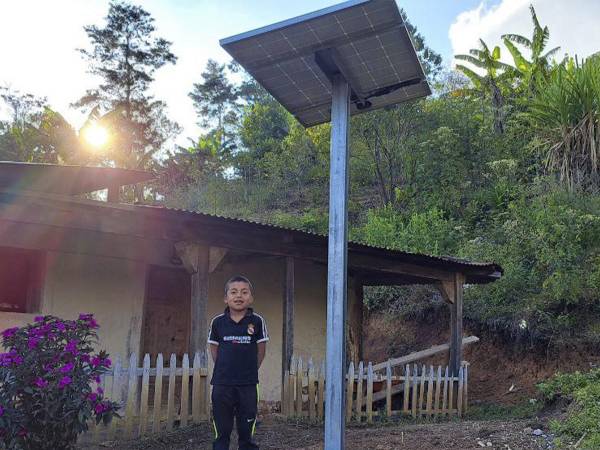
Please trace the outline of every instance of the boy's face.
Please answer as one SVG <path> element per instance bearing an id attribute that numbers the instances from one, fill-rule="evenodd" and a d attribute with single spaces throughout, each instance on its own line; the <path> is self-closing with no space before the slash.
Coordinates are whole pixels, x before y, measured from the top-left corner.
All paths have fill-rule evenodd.
<path id="1" fill-rule="evenodd" d="M 240 312 L 245 310 L 253 303 L 253 297 L 248 283 L 241 281 L 230 283 L 224 300 L 226 304 L 231 310 Z"/>

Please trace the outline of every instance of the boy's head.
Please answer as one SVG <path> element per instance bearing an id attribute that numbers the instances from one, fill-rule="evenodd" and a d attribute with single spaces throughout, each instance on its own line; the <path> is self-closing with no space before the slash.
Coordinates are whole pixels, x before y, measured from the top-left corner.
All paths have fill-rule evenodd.
<path id="1" fill-rule="evenodd" d="M 224 302 L 230 309 L 238 312 L 246 310 L 253 302 L 253 288 L 251 282 L 245 277 L 238 275 L 228 280 L 225 286 L 225 293 Z"/>

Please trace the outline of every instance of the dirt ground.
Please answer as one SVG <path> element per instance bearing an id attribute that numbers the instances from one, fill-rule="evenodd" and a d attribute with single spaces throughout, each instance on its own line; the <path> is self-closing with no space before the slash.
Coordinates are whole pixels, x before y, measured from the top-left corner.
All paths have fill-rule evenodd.
<path id="1" fill-rule="evenodd" d="M 354 426 L 347 429 L 346 436 L 346 450 L 392 450 L 396 449 L 417 450 L 462 450 L 487 448 L 498 450 L 528 450 L 552 448 L 549 437 L 532 435 L 533 428 L 541 427 L 545 429 L 543 422 L 528 420 L 513 420 L 509 421 L 470 421 L 438 423 L 412 424 L 400 423 L 369 427 Z M 257 427 L 256 440 L 262 450 L 288 449 L 307 450 L 323 450 L 323 428 L 318 426 L 286 421 L 276 415 L 270 415 Z M 212 428 L 207 424 L 192 427 L 156 437 L 127 442 L 107 442 L 97 446 L 81 447 L 91 450 L 114 448 L 126 450 L 156 450 L 161 449 L 184 450 L 211 450 Z M 231 448 L 236 449 L 236 439 L 233 435 Z"/>

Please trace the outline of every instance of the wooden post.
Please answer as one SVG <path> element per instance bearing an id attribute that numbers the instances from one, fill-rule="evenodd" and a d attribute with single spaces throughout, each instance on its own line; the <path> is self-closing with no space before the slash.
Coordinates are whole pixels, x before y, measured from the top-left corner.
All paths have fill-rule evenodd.
<path id="1" fill-rule="evenodd" d="M 207 311 L 209 284 L 210 254 L 210 248 L 206 246 L 191 242 L 179 242 L 175 244 L 176 251 L 186 269 L 191 275 L 190 335 L 189 350 L 191 354 L 204 351 L 207 345 L 208 326 Z"/>
<path id="2" fill-rule="evenodd" d="M 110 184 L 112 185 L 108 186 L 107 193 L 107 202 L 112 203 L 118 203 L 120 199 L 120 188 L 119 184 Z"/>
<path id="3" fill-rule="evenodd" d="M 351 361 L 358 361 L 362 360 L 363 310 L 363 286 L 360 280 L 354 279 L 349 286 L 348 301 L 348 311 L 347 350 L 347 359 Z"/>
<path id="4" fill-rule="evenodd" d="M 450 328 L 451 334 L 450 338 L 449 369 L 451 376 L 457 377 L 462 361 L 463 320 L 463 293 L 464 275 L 460 273 L 455 273 L 452 281 L 444 281 L 438 285 L 443 297 L 450 305 Z"/>
<path id="5" fill-rule="evenodd" d="M 294 302 L 295 278 L 294 274 L 295 270 L 294 257 L 285 257 L 285 272 L 283 300 L 283 314 L 282 335 L 283 339 L 282 346 L 282 383 L 285 372 L 289 370 L 293 352 L 294 334 Z"/>

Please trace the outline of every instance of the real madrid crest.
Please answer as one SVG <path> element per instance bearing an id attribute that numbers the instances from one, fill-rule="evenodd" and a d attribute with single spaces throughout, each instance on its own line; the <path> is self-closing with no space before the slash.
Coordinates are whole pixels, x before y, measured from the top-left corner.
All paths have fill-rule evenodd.
<path id="1" fill-rule="evenodd" d="M 249 335 L 253 335 L 255 331 L 254 324 L 253 325 L 252 323 L 248 325 L 247 332 Z"/>

